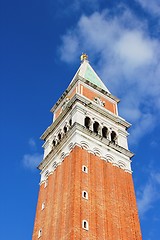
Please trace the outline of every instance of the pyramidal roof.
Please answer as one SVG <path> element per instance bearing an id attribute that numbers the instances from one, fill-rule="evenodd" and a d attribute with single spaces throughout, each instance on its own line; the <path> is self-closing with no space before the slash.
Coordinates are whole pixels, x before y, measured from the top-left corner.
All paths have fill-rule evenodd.
<path id="1" fill-rule="evenodd" d="M 72 83 L 75 78 L 79 76 L 82 77 L 82 78 L 87 80 L 93 84 L 109 93 L 110 93 L 110 92 L 102 81 L 97 74 L 93 69 L 89 63 L 88 58 L 89 57 L 85 54 L 82 54 L 81 59 L 81 64 L 79 68 L 76 73 L 71 82 Z"/>

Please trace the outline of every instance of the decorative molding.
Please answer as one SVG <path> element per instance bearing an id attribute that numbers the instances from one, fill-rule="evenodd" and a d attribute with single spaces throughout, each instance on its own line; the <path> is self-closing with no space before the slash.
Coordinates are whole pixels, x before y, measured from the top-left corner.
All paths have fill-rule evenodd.
<path id="1" fill-rule="evenodd" d="M 130 159 L 130 158 L 134 156 L 134 154 L 128 150 L 118 145 L 113 143 L 109 140 L 105 138 L 102 138 L 102 136 L 96 134 L 90 130 L 89 130 L 77 123 L 74 123 L 71 127 L 69 131 L 67 133 L 61 140 L 58 145 L 57 145 L 47 154 L 39 165 L 38 167 L 41 171 L 48 162 L 52 158 L 57 154 L 62 151 L 66 144 L 74 135 L 77 136 L 77 131 L 78 133 L 78 134 L 81 138 L 81 140 L 78 144 L 81 146 L 81 143 L 80 143 L 82 140 L 82 147 L 88 149 L 88 143 L 86 143 L 86 140 L 90 141 L 92 144 L 96 142 L 96 146 L 103 146 L 105 150 L 110 151 L 115 150 L 115 152 L 122 154 L 128 158 Z M 71 140 L 69 148 L 72 149 L 77 141 L 72 142 Z M 94 151 L 90 149 L 89 151 L 91 151 L 94 155 Z"/>
<path id="2" fill-rule="evenodd" d="M 98 148 L 94 148 L 93 151 L 94 155 L 98 156 L 98 157 L 102 158 L 102 154 L 100 150 Z"/>
<path id="3" fill-rule="evenodd" d="M 70 129 L 68 136 L 62 140 L 63 141 L 59 143 L 55 149 L 50 152 L 42 162 L 39 166 L 39 169 L 42 170 L 41 175 L 41 183 L 45 181 L 45 179 L 47 179 L 49 175 L 53 173 L 58 166 L 62 164 L 62 163 L 65 159 L 75 147 L 76 146 L 86 150 L 87 152 L 95 155 L 99 157 L 99 159 L 104 161 L 109 162 L 114 166 L 123 169 L 125 172 L 132 173 L 130 163 L 131 162 L 130 157 L 124 154 L 121 147 L 112 145 L 110 145 L 110 143 L 106 138 L 104 142 L 103 140 L 99 141 L 99 137 L 95 135 L 94 137 L 92 133 L 91 132 L 91 136 L 87 135 L 86 136 L 87 129 L 83 128 L 83 132 L 82 130 L 82 126 L 77 126 L 79 125 L 75 124 L 72 129 Z M 116 150 L 117 147 L 121 148 L 121 152 Z M 127 155 L 128 154 L 132 154 L 127 150 L 125 150 Z M 114 146 L 115 148 L 112 147 Z"/>
<path id="4" fill-rule="evenodd" d="M 105 105 L 105 101 L 102 101 L 99 97 L 95 97 L 93 101 L 98 105 L 104 107 Z"/>
<path id="5" fill-rule="evenodd" d="M 64 110 L 69 102 L 70 100 L 67 96 L 62 106 L 62 110 Z"/>
<path id="6" fill-rule="evenodd" d="M 76 146 L 80 147 L 88 152 L 97 156 L 102 160 L 110 163 L 114 166 L 122 169 L 126 172 L 130 173 L 131 174 L 132 172 L 130 167 L 130 163 L 129 165 L 125 163 L 125 160 L 117 160 L 116 158 L 109 154 L 103 155 L 103 154 L 100 149 L 96 148 L 92 149 L 91 146 L 86 147 L 89 144 L 82 142 L 80 144 L 75 142 L 74 147 Z M 58 166 L 60 166 L 65 159 L 65 157 L 67 157 L 73 149 L 74 148 L 70 149 L 69 145 L 67 146 L 68 150 L 68 151 L 62 153 L 60 157 L 61 158 L 56 157 L 55 158 L 56 160 L 52 159 L 52 164 L 50 164 L 47 167 L 47 171 L 45 168 L 45 173 L 42 169 L 41 178 L 41 182 L 40 184 L 44 183 L 44 182 L 48 177 L 51 173 L 52 175 L 54 171 L 55 171 Z M 57 162 L 57 158 L 58 158 L 58 162 Z M 51 165 L 51 167 L 49 166 Z M 85 146 L 85 149 L 84 147 Z"/>
<path id="7" fill-rule="evenodd" d="M 89 150 L 89 147 L 87 143 L 88 142 L 82 141 L 81 140 L 80 145 L 81 147 L 86 150 Z"/>

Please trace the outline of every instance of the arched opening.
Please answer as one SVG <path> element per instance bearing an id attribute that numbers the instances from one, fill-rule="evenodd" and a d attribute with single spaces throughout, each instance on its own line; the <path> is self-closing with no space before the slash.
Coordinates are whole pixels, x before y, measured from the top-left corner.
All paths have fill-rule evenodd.
<path id="1" fill-rule="evenodd" d="M 115 132 L 113 130 L 111 133 L 111 143 L 112 141 L 115 145 L 115 143 L 117 136 Z"/>
<path id="2" fill-rule="evenodd" d="M 42 230 L 41 228 L 38 232 L 38 237 L 39 239 L 42 235 Z"/>
<path id="3" fill-rule="evenodd" d="M 53 143 L 53 146 L 56 146 L 56 141 L 54 139 L 52 143 Z"/>
<path id="4" fill-rule="evenodd" d="M 82 222 L 82 228 L 86 230 L 90 230 L 89 229 L 88 221 L 84 220 Z"/>
<path id="5" fill-rule="evenodd" d="M 87 200 L 88 200 L 88 192 L 84 191 L 82 191 L 82 197 Z"/>
<path id="6" fill-rule="evenodd" d="M 69 125 L 72 126 L 72 119 L 69 120 Z"/>
<path id="7" fill-rule="evenodd" d="M 89 117 L 86 117 L 84 123 L 85 127 L 88 129 L 89 129 L 91 120 L 90 119 Z"/>
<path id="8" fill-rule="evenodd" d="M 65 125 L 64 127 L 64 133 L 68 132 L 67 131 L 67 127 Z"/>
<path id="9" fill-rule="evenodd" d="M 104 138 L 108 138 L 107 137 L 108 130 L 107 127 L 103 127 L 102 130 L 102 135 Z"/>
<path id="10" fill-rule="evenodd" d="M 88 173 L 88 169 L 84 164 L 82 167 L 82 170 L 84 173 Z"/>
<path id="11" fill-rule="evenodd" d="M 98 134 L 99 127 L 99 123 L 98 122 L 94 122 L 93 127 L 93 131 Z"/>
<path id="12" fill-rule="evenodd" d="M 58 139 L 61 140 L 61 134 L 59 132 L 58 137 Z"/>

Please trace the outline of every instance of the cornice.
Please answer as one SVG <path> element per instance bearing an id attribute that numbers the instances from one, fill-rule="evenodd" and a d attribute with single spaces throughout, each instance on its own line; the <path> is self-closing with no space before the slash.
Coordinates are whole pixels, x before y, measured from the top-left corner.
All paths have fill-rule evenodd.
<path id="1" fill-rule="evenodd" d="M 116 144 L 111 143 L 108 139 L 104 138 L 101 136 L 87 129 L 81 125 L 77 123 L 74 123 L 72 127 L 70 129 L 62 139 L 57 146 L 56 145 L 52 151 L 46 156 L 40 164 L 39 163 L 38 169 L 42 170 L 56 155 L 62 151 L 62 149 L 73 135 L 78 133 L 84 134 L 85 138 L 86 139 L 90 137 L 95 141 L 99 142 L 99 145 L 101 145 L 105 146 L 107 150 L 110 149 L 111 149 L 119 153 L 124 155 L 130 159 L 131 158 L 135 155 L 134 154 L 128 150 Z M 75 142 L 74 141 L 73 145 L 78 145 L 81 143 Z"/>

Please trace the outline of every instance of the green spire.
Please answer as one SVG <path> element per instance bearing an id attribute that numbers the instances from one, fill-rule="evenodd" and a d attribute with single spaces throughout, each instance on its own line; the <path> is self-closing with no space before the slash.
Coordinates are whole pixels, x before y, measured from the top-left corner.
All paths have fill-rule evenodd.
<path id="1" fill-rule="evenodd" d="M 108 92 L 109 93 L 110 93 L 106 86 L 105 85 L 94 70 L 93 69 L 89 63 L 87 54 L 83 53 L 81 56 L 81 65 L 77 72 L 75 76 L 77 76 L 78 75 L 87 80 L 98 87 Z"/>

